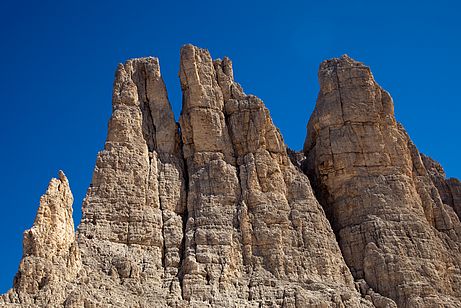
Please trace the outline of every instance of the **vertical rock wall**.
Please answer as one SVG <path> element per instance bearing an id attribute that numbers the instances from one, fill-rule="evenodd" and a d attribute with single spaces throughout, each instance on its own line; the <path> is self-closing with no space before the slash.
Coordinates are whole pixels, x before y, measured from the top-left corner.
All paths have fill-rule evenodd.
<path id="1" fill-rule="evenodd" d="M 273 124 L 268 111 L 260 99 L 254 96 L 244 94 L 240 86 L 234 82 L 232 64 L 228 58 L 213 61 L 208 51 L 187 44 L 181 51 L 181 66 L 180 77 L 184 96 L 183 109 L 180 120 L 185 159 L 187 163 L 189 183 L 188 196 L 188 219 L 186 227 L 183 292 L 185 301 L 206 301 L 213 305 L 222 307 L 230 305 L 244 306 L 250 303 L 263 303 L 267 305 L 303 307 L 324 305 L 361 305 L 349 271 L 345 265 L 332 232 L 322 210 L 312 192 L 308 178 L 293 166 L 288 157 L 282 137 Z"/>
<path id="2" fill-rule="evenodd" d="M 91 283 L 98 284 L 106 276 L 110 277 L 106 287 L 111 289 L 114 284 L 124 296 L 116 295 L 109 299 L 105 298 L 97 299 L 94 304 L 108 302 L 115 305 L 164 305 L 166 301 L 181 298 L 181 290 L 178 276 L 182 251 L 183 233 L 183 218 L 185 210 L 185 176 L 177 126 L 168 100 L 165 86 L 161 77 L 158 59 L 154 58 L 131 59 L 118 67 L 114 84 L 113 97 L 113 112 L 109 124 L 105 149 L 99 153 L 92 181 L 83 205 L 83 218 L 78 230 L 78 235 L 84 263 L 90 269 L 86 275 Z M 137 294 L 133 299 L 129 294 Z"/>
<path id="3" fill-rule="evenodd" d="M 98 155 L 92 181 L 83 204 L 82 219 L 75 236 L 72 218 L 72 195 L 65 175 L 53 180 L 42 198 L 34 226 L 24 235 L 24 254 L 12 289 L 0 298 L 0 305 L 6 307 L 342 307 L 455 307 L 460 306 L 461 266 L 459 209 L 461 198 L 459 180 L 447 179 L 437 163 L 419 153 L 403 129 L 395 120 L 391 97 L 377 85 L 367 67 L 347 57 L 323 62 L 319 73 L 321 89 L 317 106 L 309 123 L 304 155 L 287 149 L 262 100 L 255 96 L 246 94 L 234 79 L 232 63 L 228 58 L 213 60 L 208 51 L 187 44 L 181 50 L 179 75 L 183 94 L 183 108 L 178 125 L 174 119 L 157 58 L 133 59 L 118 67 L 114 83 L 113 108 L 104 149 Z M 300 170 L 304 168 L 311 180 Z"/>
<path id="4" fill-rule="evenodd" d="M 444 306 L 455 307 L 461 305 L 461 284 L 460 223 L 452 208 L 442 203 L 440 196 L 422 162 L 421 157 L 401 125 L 397 123 L 394 116 L 392 98 L 375 81 L 368 67 L 347 57 L 322 62 L 319 72 L 320 91 L 316 107 L 309 122 L 304 151 L 307 159 L 304 165 L 313 182 L 318 196 L 328 215 L 337 236 L 345 260 L 356 279 L 364 279 L 369 286 L 383 295 L 394 299 L 400 307 L 435 307 Z"/>

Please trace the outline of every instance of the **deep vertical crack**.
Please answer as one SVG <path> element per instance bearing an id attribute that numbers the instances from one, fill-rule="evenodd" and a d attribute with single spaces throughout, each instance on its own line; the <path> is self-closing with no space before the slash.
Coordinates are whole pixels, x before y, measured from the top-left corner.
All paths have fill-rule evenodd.
<path id="1" fill-rule="evenodd" d="M 341 117 L 344 123 L 344 110 L 343 101 L 342 97 L 341 90 L 340 82 L 338 72 L 338 66 L 337 64 L 334 68 L 334 72 L 336 77 L 337 88 L 339 99 L 341 111 Z"/>
<path id="2" fill-rule="evenodd" d="M 182 134 L 179 124 L 177 130 L 179 137 L 179 156 L 182 161 L 182 177 L 184 180 L 184 191 L 185 195 L 183 198 L 182 202 L 186 202 L 185 203 L 184 211 L 181 216 L 182 218 L 182 238 L 181 243 L 179 249 L 179 266 L 177 274 L 177 278 L 181 289 L 181 298 L 184 299 L 184 263 L 186 251 L 186 233 L 187 223 L 189 216 L 188 206 L 187 201 L 188 201 L 189 185 L 189 172 L 188 168 L 187 161 L 184 156 L 183 146 L 184 146 L 182 139 Z"/>

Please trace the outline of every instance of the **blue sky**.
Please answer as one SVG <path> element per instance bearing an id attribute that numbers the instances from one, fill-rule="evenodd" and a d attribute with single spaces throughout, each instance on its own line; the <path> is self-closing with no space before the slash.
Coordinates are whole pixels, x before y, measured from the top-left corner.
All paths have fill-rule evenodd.
<path id="1" fill-rule="evenodd" d="M 346 53 L 370 66 L 376 79 L 394 98 L 397 119 L 401 121 L 420 150 L 441 162 L 449 176 L 461 177 L 459 125 L 461 106 L 461 39 L 460 4 L 456 1 L 267 1 L 111 1 L 0 1 L 0 53 L 2 61 L 0 79 L 0 129 L 2 170 L 0 180 L 0 202 L 3 218 L 0 227 L 0 265 L 0 294 L 10 288 L 22 254 L 22 232 L 33 223 L 40 196 L 44 192 L 50 179 L 62 168 L 69 178 L 75 199 L 74 208 L 76 225 L 80 218 L 81 201 L 90 182 L 97 153 L 103 146 L 111 110 L 111 90 L 116 64 L 129 58 L 153 55 L 159 57 L 162 71 L 176 117 L 181 109 L 181 95 L 178 77 L 179 49 L 183 44 L 190 43 L 209 49 L 214 58 L 228 56 L 233 60 L 235 77 L 247 92 L 261 97 L 268 107 L 287 144 L 294 149 L 301 149 L 306 133 L 305 128 L 318 93 L 317 72 L 320 61 Z"/>

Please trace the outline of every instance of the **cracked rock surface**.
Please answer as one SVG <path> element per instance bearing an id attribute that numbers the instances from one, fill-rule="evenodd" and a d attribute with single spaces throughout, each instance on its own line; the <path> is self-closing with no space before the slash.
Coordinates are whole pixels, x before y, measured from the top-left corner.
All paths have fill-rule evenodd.
<path id="1" fill-rule="evenodd" d="M 0 298 L 0 305 L 7 306 L 11 303 L 19 303 L 25 307 L 37 306 L 42 307 L 48 307 L 65 300 L 71 290 L 71 284 L 76 280 L 77 274 L 81 269 L 81 259 L 75 236 L 72 214 L 73 197 L 66 177 L 61 170 L 58 178 L 53 178 L 50 182 L 46 192 L 40 199 L 40 203 L 33 226 L 23 233 L 23 256 L 13 283 L 13 288 Z"/>
<path id="2" fill-rule="evenodd" d="M 187 44 L 181 51 L 181 68 L 180 75 L 184 98 L 183 110 L 180 120 L 184 154 L 189 180 L 187 200 L 188 219 L 185 228 L 185 252 L 183 264 L 183 299 L 198 307 L 203 307 L 205 302 L 214 307 L 281 306 L 290 307 L 357 306 L 366 305 L 354 287 L 352 277 L 342 258 L 332 231 L 322 209 L 314 196 L 307 177 L 293 166 L 288 157 L 282 137 L 273 124 L 268 111 L 260 99 L 251 95 L 246 95 L 233 79 L 232 63 L 228 58 L 213 61 L 208 51 Z"/>
<path id="3" fill-rule="evenodd" d="M 117 67 L 112 98 L 113 108 L 104 149 L 98 154 L 92 180 L 82 207 L 82 219 L 75 233 L 72 218 L 72 194 L 64 174 L 53 180 L 43 197 L 33 227 L 24 233 L 24 253 L 12 289 L 0 297 L 0 307 L 343 307 L 456 307 L 461 305 L 461 281 L 460 226 L 461 186 L 456 179 L 447 179 L 440 165 L 419 153 L 403 129 L 395 120 L 391 97 L 377 85 L 367 67 L 347 57 L 323 62 L 319 73 L 321 89 L 316 108 L 310 120 L 304 153 L 288 150 L 263 101 L 254 95 L 247 95 L 234 79 L 232 61 L 227 58 L 213 60 L 208 50 L 186 44 L 181 50 L 179 75 L 183 96 L 183 106 L 179 123 L 175 121 L 161 73 L 158 59 L 150 57 L 129 60 Z"/>
<path id="4" fill-rule="evenodd" d="M 317 197 L 325 209 L 337 237 L 343 256 L 355 279 L 365 283 L 376 292 L 395 301 L 399 307 L 461 307 L 461 259 L 460 246 L 461 224 L 454 210 L 459 205 L 456 192 L 449 194 L 450 186 L 432 160 L 421 156 L 401 125 L 395 121 L 392 98 L 376 83 L 368 67 L 346 56 L 321 63 L 319 74 L 320 92 L 317 103 L 308 125 L 308 135 L 305 143 L 304 152 L 307 158 L 303 164 L 315 187 Z"/>

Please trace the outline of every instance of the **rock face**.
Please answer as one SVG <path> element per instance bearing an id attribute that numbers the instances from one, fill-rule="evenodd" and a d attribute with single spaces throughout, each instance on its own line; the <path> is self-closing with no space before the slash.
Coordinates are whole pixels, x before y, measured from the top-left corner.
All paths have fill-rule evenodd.
<path id="1" fill-rule="evenodd" d="M 461 205 L 461 187 L 458 180 L 447 179 L 437 163 L 419 153 L 393 115 L 391 97 L 375 83 L 368 68 L 346 57 L 325 62 L 320 69 L 321 90 L 316 109 L 311 119 L 304 154 L 288 150 L 261 99 L 246 94 L 234 80 L 232 64 L 228 58 L 213 60 L 207 50 L 186 44 L 181 50 L 180 77 L 183 94 L 183 108 L 178 124 L 174 119 L 157 58 L 133 59 L 118 67 L 114 83 L 112 116 L 104 149 L 98 155 L 92 181 L 82 207 L 82 220 L 75 234 L 72 219 L 72 198 L 66 177 L 60 173 L 60 180 L 53 179 L 47 192 L 42 198 L 34 226 L 25 232 L 23 257 L 12 289 L 0 298 L 0 305 L 30 307 L 389 307 L 461 306 L 461 266 L 459 209 Z"/>
<path id="2" fill-rule="evenodd" d="M 93 306 L 163 306 L 167 299 L 181 299 L 180 281 L 178 276 L 181 260 L 183 236 L 183 222 L 185 210 L 185 176 L 178 131 L 160 72 L 158 59 L 154 58 L 133 59 L 118 67 L 115 78 L 113 96 L 113 113 L 109 123 L 108 134 L 104 151 L 99 152 L 91 185 L 84 201 L 82 221 L 78 229 L 78 238 L 82 253 L 82 260 L 87 269 L 85 276 L 87 289 L 84 295 L 78 290 L 71 298 L 71 302 Z M 102 284 L 106 290 L 102 292 L 94 287 Z"/>
<path id="3" fill-rule="evenodd" d="M 259 98 L 244 94 L 241 88 L 233 79 L 232 63 L 227 59 L 213 61 L 208 51 L 189 45 L 181 49 L 181 66 L 180 75 L 184 101 L 180 120 L 184 154 L 189 182 L 187 196 L 187 210 L 188 216 L 185 232 L 185 246 L 183 266 L 183 299 L 198 307 L 204 307 L 204 302 L 216 307 L 277 306 L 295 307 L 346 306 L 361 306 L 361 300 L 354 288 L 352 278 L 343 260 L 328 222 L 311 189 L 308 178 L 292 165 L 286 152 L 282 137 L 272 122 L 267 109 Z"/>
<path id="4" fill-rule="evenodd" d="M 437 189 L 443 203 L 448 205 L 452 207 L 460 219 L 461 217 L 461 183 L 458 179 L 454 178 L 446 178 L 446 175 L 441 165 L 429 157 L 422 154 L 421 153 L 421 157 L 425 167 L 430 176 L 432 181 Z"/>
<path id="5" fill-rule="evenodd" d="M 305 168 L 314 184 L 319 200 L 324 207 L 335 231 L 345 260 L 355 279 L 361 280 L 382 295 L 391 298 L 401 307 L 461 307 L 461 263 L 460 244 L 461 226 L 455 211 L 453 194 L 439 169 L 430 167 L 432 161 L 421 156 L 402 127 L 394 118 L 392 98 L 375 81 L 368 67 L 347 57 L 323 62 L 319 70 L 320 92 L 316 107 L 308 125 L 308 135 L 303 149 L 307 159 L 304 163 Z"/>
<path id="6" fill-rule="evenodd" d="M 72 208 L 73 198 L 66 175 L 60 170 L 58 179 L 54 178 L 50 181 L 47 191 L 40 199 L 40 205 L 32 228 L 24 232 L 23 239 L 23 257 L 20 263 L 18 272 L 14 278 L 13 287 L 7 294 L 3 295 L 4 304 L 9 303 L 20 303 L 26 307 L 31 306 L 48 307 L 57 302 L 63 302 L 70 291 L 68 284 L 74 281 L 81 266 L 80 253 L 77 246 L 72 215 Z"/>

